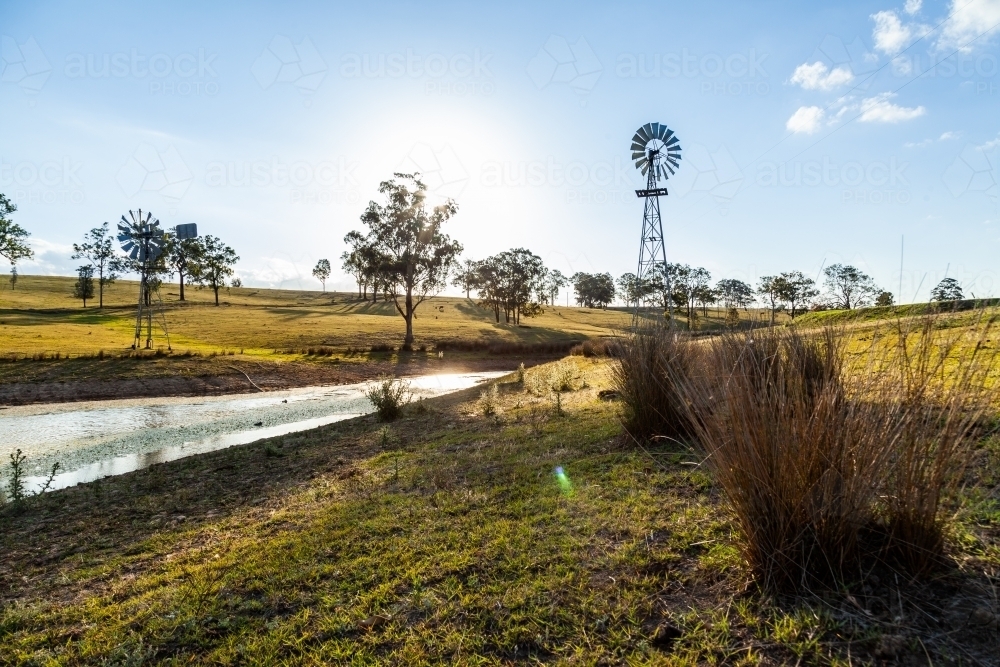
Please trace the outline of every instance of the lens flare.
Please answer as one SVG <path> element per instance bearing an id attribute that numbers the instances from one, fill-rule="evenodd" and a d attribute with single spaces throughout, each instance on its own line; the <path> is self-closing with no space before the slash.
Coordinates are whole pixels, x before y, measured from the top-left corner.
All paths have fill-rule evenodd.
<path id="1" fill-rule="evenodd" d="M 558 465 L 555 469 L 554 474 L 561 491 L 567 496 L 572 493 L 573 489 L 572 483 L 562 467 Z"/>

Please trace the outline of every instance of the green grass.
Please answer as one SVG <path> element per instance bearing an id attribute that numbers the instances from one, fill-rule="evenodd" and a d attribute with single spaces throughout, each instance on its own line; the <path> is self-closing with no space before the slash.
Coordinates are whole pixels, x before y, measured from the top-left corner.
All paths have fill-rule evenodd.
<path id="1" fill-rule="evenodd" d="M 884 633 L 908 632 L 917 657 L 922 655 L 910 627 L 923 621 L 908 605 L 904 627 L 878 611 L 867 617 L 835 594 L 794 601 L 760 598 L 749 585 L 727 509 L 693 453 L 681 447 L 637 448 L 620 433 L 616 404 L 596 397 L 608 384 L 608 361 L 572 358 L 575 374 L 557 417 L 551 394 L 525 391 L 552 367 L 531 368 L 523 385 L 509 378 L 499 384 L 500 409 L 492 417 L 481 414 L 479 388 L 415 406 L 383 436 L 382 425 L 365 418 L 180 461 L 52 494 L 0 511 L 0 662 L 7 664 L 138 664 L 144 660 L 175 664 L 627 664 L 642 665 L 865 664 Z M 989 528 L 965 523 L 962 581 L 971 586 L 999 563 Z M 937 664 L 953 664 L 948 657 L 979 649 L 991 634 L 966 629 L 942 638 L 922 635 Z"/>

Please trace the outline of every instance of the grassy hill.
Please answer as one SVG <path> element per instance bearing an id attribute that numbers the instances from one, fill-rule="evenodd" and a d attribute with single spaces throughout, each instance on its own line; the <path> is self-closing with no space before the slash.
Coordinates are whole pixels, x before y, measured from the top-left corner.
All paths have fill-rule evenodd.
<path id="1" fill-rule="evenodd" d="M 176 284 L 165 284 L 161 292 L 171 344 L 175 351 L 210 352 L 222 350 L 240 350 L 247 355 L 296 354 L 311 347 L 328 346 L 338 351 L 368 350 L 373 346 L 399 346 L 406 329 L 392 302 L 359 301 L 356 294 L 249 288 L 227 289 L 220 294 L 221 306 L 215 307 L 211 291 L 186 288 L 186 302 L 178 301 Z M 131 346 L 138 286 L 134 281 L 118 281 L 105 292 L 105 308 L 99 310 L 94 299 L 85 310 L 72 295 L 73 278 L 61 277 L 21 276 L 14 291 L 7 286 L 0 292 L 0 353 L 24 355 L 40 354 L 85 355 L 120 352 Z M 541 316 L 522 320 L 521 326 L 495 322 L 492 312 L 465 298 L 436 297 L 420 305 L 414 325 L 417 346 L 430 347 L 441 341 L 496 341 L 524 343 L 550 343 L 608 335 L 629 324 L 629 314 L 620 311 L 561 307 L 547 308 Z M 156 346 L 166 348 L 166 341 L 160 330 L 155 330 Z"/>

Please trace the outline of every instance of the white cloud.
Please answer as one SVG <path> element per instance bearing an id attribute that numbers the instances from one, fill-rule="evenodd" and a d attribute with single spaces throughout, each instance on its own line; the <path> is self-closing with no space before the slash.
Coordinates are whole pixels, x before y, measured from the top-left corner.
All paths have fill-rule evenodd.
<path id="1" fill-rule="evenodd" d="M 926 109 L 922 106 L 913 108 L 896 105 L 889 101 L 895 95 L 891 93 L 883 93 L 873 97 L 862 100 L 861 107 L 862 113 L 859 120 L 863 122 L 874 122 L 895 123 L 920 117 L 926 113 Z"/>
<path id="2" fill-rule="evenodd" d="M 816 132 L 819 128 L 824 116 L 824 110 L 817 106 L 802 106 L 787 120 L 786 128 L 793 133 L 804 133 L 811 134 Z"/>
<path id="3" fill-rule="evenodd" d="M 847 67 L 835 67 L 831 72 L 825 63 L 818 61 L 810 65 L 806 63 L 798 66 L 791 77 L 790 82 L 799 84 L 805 90 L 822 90 L 827 91 L 853 81 L 853 75 Z"/>
<path id="4" fill-rule="evenodd" d="M 928 138 L 918 142 L 905 142 L 903 147 L 910 148 L 922 148 L 935 143 L 935 139 Z M 942 133 L 936 141 L 939 142 L 947 141 L 960 138 L 961 132 L 947 131 Z"/>
<path id="5" fill-rule="evenodd" d="M 906 0 L 904 10 L 908 15 L 913 15 L 919 12 L 922 6 L 922 0 Z"/>
<path id="6" fill-rule="evenodd" d="M 27 240 L 34 253 L 34 257 L 30 259 L 23 259 L 17 262 L 18 272 L 24 274 L 49 275 L 68 275 L 74 273 L 77 266 L 84 262 L 80 260 L 71 260 L 70 256 L 73 251 L 71 245 L 51 241 L 38 237 L 32 237 Z"/>
<path id="7" fill-rule="evenodd" d="M 974 45 L 966 42 L 993 28 L 992 37 L 998 33 L 995 27 L 1000 21 L 1000 0 L 976 0 L 970 3 L 966 0 L 951 0 L 949 10 L 953 16 L 945 25 L 937 44 L 940 49 L 944 50 L 959 49 L 963 52 L 969 52 L 973 50 Z M 983 44 L 985 40 L 981 39 L 977 42 Z"/>
<path id="8" fill-rule="evenodd" d="M 894 11 L 881 11 L 871 16 L 876 25 L 873 31 L 873 37 L 875 44 L 875 49 L 891 56 L 898 54 L 910 41 L 912 34 L 911 28 L 903 24 Z"/>

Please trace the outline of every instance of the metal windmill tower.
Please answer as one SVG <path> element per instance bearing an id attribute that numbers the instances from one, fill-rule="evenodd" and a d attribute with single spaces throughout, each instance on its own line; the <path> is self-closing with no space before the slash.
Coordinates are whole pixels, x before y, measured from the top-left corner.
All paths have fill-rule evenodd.
<path id="1" fill-rule="evenodd" d="M 144 348 L 152 349 L 153 307 L 154 296 L 160 308 L 161 324 L 170 350 L 169 336 L 158 288 L 155 284 L 154 267 L 156 261 L 164 250 L 165 235 L 157 220 L 148 211 L 144 214 L 140 208 L 136 211 L 129 211 L 129 220 L 123 215 L 118 226 L 118 238 L 122 248 L 131 260 L 137 262 L 140 275 L 140 289 L 132 349 L 138 349 L 142 341 L 143 327 L 146 331 Z"/>
<path id="2" fill-rule="evenodd" d="M 643 302 L 648 304 L 653 291 L 648 286 L 656 281 L 662 268 L 666 267 L 665 244 L 660 210 L 659 197 L 668 195 L 667 187 L 658 187 L 658 180 L 666 181 L 679 166 L 681 148 L 678 139 L 665 124 L 649 123 L 638 129 L 632 140 L 631 149 L 636 168 L 647 178 L 647 189 L 636 190 L 637 196 L 645 200 L 639 259 L 636 275 L 636 298 L 632 324 L 637 326 Z M 669 276 L 664 272 L 662 277 L 666 280 L 666 294 L 670 294 Z M 668 296 L 667 302 L 670 313 L 670 322 L 673 327 L 672 305 Z"/>

